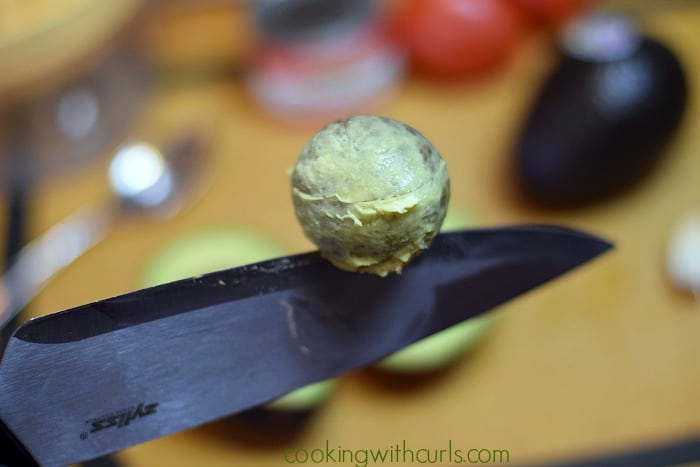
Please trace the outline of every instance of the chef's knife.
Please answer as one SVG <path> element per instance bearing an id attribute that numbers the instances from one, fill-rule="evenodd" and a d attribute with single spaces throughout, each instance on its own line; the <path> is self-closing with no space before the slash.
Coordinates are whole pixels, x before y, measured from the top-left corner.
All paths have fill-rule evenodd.
<path id="1" fill-rule="evenodd" d="M 409 344 L 459 322 L 485 312 L 592 259 L 612 247 L 608 242 L 575 230 L 546 226 L 526 226 L 463 231 L 437 235 L 431 247 L 398 274 L 383 278 L 339 270 L 315 253 L 291 256 L 217 272 L 130 293 L 31 320 L 14 332 L 0 367 L 0 419 L 5 424 L 0 439 L 0 465 L 15 467 L 22 465 L 60 466 L 80 462 L 192 427 L 260 405 L 300 387 L 363 367 Z"/>

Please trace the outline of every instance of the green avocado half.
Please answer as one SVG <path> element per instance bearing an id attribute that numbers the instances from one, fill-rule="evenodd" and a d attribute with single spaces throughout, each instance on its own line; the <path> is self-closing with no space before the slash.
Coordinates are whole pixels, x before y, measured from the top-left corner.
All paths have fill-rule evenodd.
<path id="1" fill-rule="evenodd" d="M 210 228 L 186 233 L 166 244 L 157 251 L 149 261 L 140 280 L 140 287 L 149 287 L 210 272 L 266 260 L 285 255 L 290 252 L 281 245 L 260 233 L 245 229 L 223 228 Z M 322 405 L 329 396 L 335 386 L 335 380 L 328 380 L 302 387 L 267 404 L 265 408 L 284 411 L 310 411 Z"/>
<path id="2" fill-rule="evenodd" d="M 406 347 L 385 358 L 377 363 L 377 368 L 393 372 L 411 374 L 430 373 L 444 368 L 453 363 L 473 349 L 485 338 L 493 323 L 495 317 L 491 312 L 486 314 L 464 321 Z M 441 232 L 472 227 L 477 224 L 474 217 L 468 210 L 451 204 L 448 209 L 445 219 L 441 227 Z"/>

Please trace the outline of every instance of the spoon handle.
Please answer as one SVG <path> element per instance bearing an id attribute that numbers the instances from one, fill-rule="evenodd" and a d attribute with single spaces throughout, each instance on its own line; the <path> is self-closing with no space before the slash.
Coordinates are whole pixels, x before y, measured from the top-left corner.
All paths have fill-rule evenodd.
<path id="1" fill-rule="evenodd" d="M 0 329 L 8 322 L 41 291 L 45 284 L 56 274 L 101 240 L 106 235 L 114 216 L 112 210 L 101 205 L 80 209 L 51 228 L 21 249 L 5 273 L 0 279 Z"/>

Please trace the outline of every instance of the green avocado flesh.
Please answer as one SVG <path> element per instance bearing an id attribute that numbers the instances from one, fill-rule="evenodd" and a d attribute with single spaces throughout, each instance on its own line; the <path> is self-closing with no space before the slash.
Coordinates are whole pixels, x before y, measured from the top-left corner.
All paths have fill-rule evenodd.
<path id="1" fill-rule="evenodd" d="M 258 233 L 249 230 L 218 228 L 191 232 L 172 241 L 156 252 L 149 262 L 141 279 L 140 286 L 145 287 L 153 286 L 180 279 L 196 276 L 210 272 L 266 260 L 290 253 L 284 247 Z M 335 385 L 333 380 L 328 380 L 302 387 L 269 403 L 265 407 L 270 409 L 289 411 L 309 411 L 321 405 L 330 394 Z"/>
<path id="2" fill-rule="evenodd" d="M 378 363 L 378 367 L 385 370 L 404 373 L 425 373 L 441 369 L 456 361 L 475 347 L 486 335 L 492 324 L 494 318 L 491 312 L 483 315 L 464 321 L 417 342 L 396 352 Z"/>
<path id="3" fill-rule="evenodd" d="M 308 385 L 287 394 L 269 403 L 266 407 L 270 409 L 285 411 L 308 411 L 317 407 L 329 397 L 336 385 L 336 380 L 331 379 Z"/>
<path id="4" fill-rule="evenodd" d="M 484 315 L 461 322 L 445 330 L 423 339 L 399 351 L 380 361 L 377 366 L 384 370 L 403 373 L 425 373 L 438 370 L 452 364 L 462 356 L 475 348 L 486 336 L 492 325 L 493 319 L 492 313 Z M 445 219 L 441 227 L 441 231 L 447 231 L 470 228 L 477 224 L 476 217 L 472 212 L 460 206 L 450 204 Z"/>
<path id="5" fill-rule="evenodd" d="M 220 228 L 208 230 L 190 232 L 165 245 L 150 259 L 141 280 L 141 286 L 146 287 L 204 274 L 215 271 L 271 259 L 289 253 L 285 248 L 264 236 L 252 231 Z"/>

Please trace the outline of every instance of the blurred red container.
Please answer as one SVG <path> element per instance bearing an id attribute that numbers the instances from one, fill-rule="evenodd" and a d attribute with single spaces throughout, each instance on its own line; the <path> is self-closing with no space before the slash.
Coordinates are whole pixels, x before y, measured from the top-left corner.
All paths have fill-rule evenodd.
<path id="1" fill-rule="evenodd" d="M 255 4 L 255 18 L 258 34 L 247 82 L 252 93 L 263 108 L 275 116 L 295 122 L 335 118 L 365 110 L 379 97 L 383 95 L 403 75 L 403 53 L 388 40 L 380 12 L 371 0 L 261 0 Z"/>

